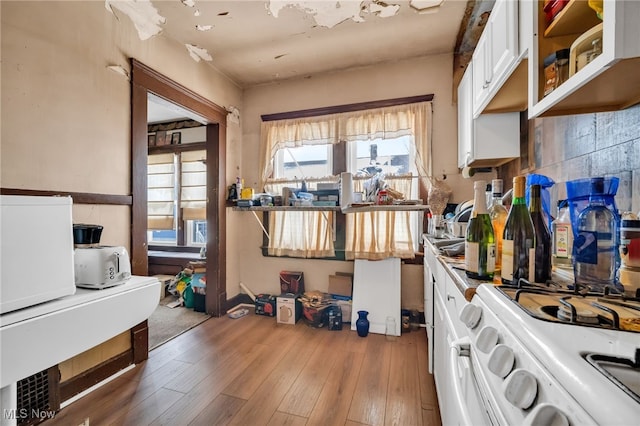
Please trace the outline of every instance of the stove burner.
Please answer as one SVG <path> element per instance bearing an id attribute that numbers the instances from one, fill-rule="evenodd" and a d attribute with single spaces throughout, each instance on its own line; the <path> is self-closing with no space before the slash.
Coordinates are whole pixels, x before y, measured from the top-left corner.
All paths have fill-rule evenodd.
<path id="1" fill-rule="evenodd" d="M 566 306 L 563 304 L 558 307 L 557 311 L 557 315 L 558 319 L 565 321 L 578 323 L 591 324 L 599 324 L 598 314 L 593 311 L 585 309 L 575 310 L 575 315 L 571 308 Z"/>
<path id="2" fill-rule="evenodd" d="M 576 293 L 572 290 L 548 288 L 537 285 L 530 287 L 522 286 L 525 281 L 521 279 L 518 286 L 497 286 L 498 290 L 510 299 L 531 316 L 542 320 L 582 326 L 605 328 L 624 331 L 640 332 L 640 300 L 636 298 L 631 298 L 621 294 L 593 293 Z"/>

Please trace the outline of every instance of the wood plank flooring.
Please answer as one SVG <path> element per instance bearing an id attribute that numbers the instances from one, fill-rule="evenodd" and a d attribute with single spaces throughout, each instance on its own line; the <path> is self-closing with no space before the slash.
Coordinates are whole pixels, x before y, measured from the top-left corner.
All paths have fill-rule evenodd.
<path id="1" fill-rule="evenodd" d="M 429 426 L 441 424 L 433 377 L 427 372 L 427 342 L 424 330 L 409 332 L 389 342 L 384 335 L 370 334 L 363 339 L 346 324 L 342 331 L 310 328 L 302 320 L 294 326 L 277 324 L 275 319 L 251 314 L 240 319 L 212 318 L 152 351 L 148 360 L 61 410 L 47 425 L 202 425 L 345 425 L 349 426 L 374 425 Z"/>

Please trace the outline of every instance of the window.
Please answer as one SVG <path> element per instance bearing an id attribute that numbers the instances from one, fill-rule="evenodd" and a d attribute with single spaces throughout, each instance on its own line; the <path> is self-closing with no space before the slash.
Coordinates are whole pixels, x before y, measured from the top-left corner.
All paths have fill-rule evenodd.
<path id="1" fill-rule="evenodd" d="M 151 244 L 177 246 L 193 246 L 197 247 L 206 245 L 207 238 L 206 215 L 206 150 L 185 150 L 175 152 L 154 154 L 148 155 L 148 242 Z"/>
<path id="2" fill-rule="evenodd" d="M 340 172 L 353 172 L 355 191 L 361 189 L 364 181 L 377 173 L 385 173 L 389 186 L 402 192 L 406 198 L 416 199 L 418 195 L 418 176 L 425 177 L 430 176 L 430 140 L 431 102 L 419 102 L 388 107 L 303 118 L 263 121 L 261 154 L 262 178 L 266 190 L 276 194 L 285 186 L 300 187 L 303 179 L 309 189 L 315 189 L 316 182 L 331 181 L 336 182 Z M 412 235 L 417 235 L 422 220 L 420 213 L 396 212 L 374 212 L 347 215 L 345 246 L 346 258 L 358 258 L 413 257 L 419 243 Z M 269 254 L 305 257 L 324 257 L 331 252 L 334 230 L 330 226 L 333 220 L 331 212 L 271 212 L 269 216 Z"/>
<path id="3" fill-rule="evenodd" d="M 275 166 L 274 175 L 275 178 L 292 180 L 303 179 L 306 177 L 318 177 L 332 175 L 332 145 L 327 144 L 317 145 L 303 146 L 291 148 L 286 147 L 278 150 L 274 159 Z"/>

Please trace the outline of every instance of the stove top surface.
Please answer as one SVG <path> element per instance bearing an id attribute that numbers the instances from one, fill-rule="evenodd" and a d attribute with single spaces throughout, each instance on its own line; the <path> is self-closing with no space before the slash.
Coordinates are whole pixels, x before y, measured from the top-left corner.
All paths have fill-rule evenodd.
<path id="1" fill-rule="evenodd" d="M 521 285 L 520 287 L 508 286 L 497 286 L 498 290 L 512 301 L 530 316 L 541 320 L 560 323 L 633 332 L 640 332 L 640 298 L 630 298 L 620 294 L 608 294 L 585 292 L 581 292 L 553 287 L 548 287 Z"/>
<path id="2" fill-rule="evenodd" d="M 547 403 L 558 404 L 564 413 L 572 413 L 572 403 L 586 410 L 595 423 L 604 424 L 609 423 L 626 424 L 635 419 L 639 408 L 638 390 L 634 385 L 640 376 L 640 369 L 637 352 L 640 348 L 640 336 L 635 325 L 639 317 L 640 300 L 600 294 L 578 294 L 562 289 L 547 289 L 529 288 L 525 290 L 512 287 L 484 284 L 479 286 L 471 303 L 483 309 L 482 319 L 478 330 L 470 330 L 473 342 L 484 328 L 494 328 L 499 336 L 499 343 L 510 347 L 516 356 L 516 367 L 530 371 L 537 377 L 540 384 L 538 397 L 539 406 Z M 562 389 L 572 402 L 558 403 L 556 397 L 551 395 L 553 389 Z M 594 303 L 611 309 L 615 314 L 592 305 Z M 507 418 L 507 423 L 520 422 L 518 417 L 511 419 Z M 607 404 L 602 404 L 603 395 L 607 395 Z M 618 326 L 614 324 L 614 316 L 618 315 Z M 569 303 L 573 308 L 565 306 L 562 301 Z M 591 312 L 595 312 L 596 325 Z M 550 377 L 549 382 L 545 382 L 544 377 Z"/>

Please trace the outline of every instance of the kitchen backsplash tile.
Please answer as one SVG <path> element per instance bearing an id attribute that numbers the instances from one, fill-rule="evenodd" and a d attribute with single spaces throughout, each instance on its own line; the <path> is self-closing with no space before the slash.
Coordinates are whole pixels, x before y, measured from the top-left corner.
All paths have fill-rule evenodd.
<path id="1" fill-rule="evenodd" d="M 596 114 L 597 128 L 598 137 L 597 142 L 597 150 L 605 147 L 627 142 L 640 138 L 640 107 L 636 106 L 622 111 L 606 113 Z"/>
<path id="2" fill-rule="evenodd" d="M 562 198 L 566 193 L 563 183 L 569 180 L 598 176 L 617 176 L 621 181 L 616 199 L 616 203 L 621 211 L 629 211 L 640 212 L 640 104 L 622 111 L 540 118 L 529 121 L 529 152 L 533 153 L 532 169 L 525 169 L 519 160 L 515 160 L 498 168 L 498 174 L 505 182 L 507 189 L 513 176 L 524 173 L 536 173 L 545 175 L 557 182 L 556 189 L 558 197 Z"/>

